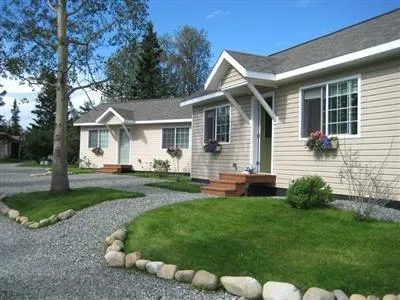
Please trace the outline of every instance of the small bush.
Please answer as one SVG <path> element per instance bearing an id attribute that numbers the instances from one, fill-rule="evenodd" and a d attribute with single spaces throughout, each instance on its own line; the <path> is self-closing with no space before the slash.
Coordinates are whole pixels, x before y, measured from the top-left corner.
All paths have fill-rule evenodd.
<path id="1" fill-rule="evenodd" d="M 286 201 L 289 205 L 295 208 L 305 209 L 318 206 L 322 206 L 327 203 L 333 201 L 333 197 L 331 188 L 325 182 L 320 176 L 305 176 L 294 180 L 293 180 L 289 186 Z"/>
<path id="2" fill-rule="evenodd" d="M 153 163 L 153 167 L 154 171 L 158 174 L 159 177 L 163 177 L 167 176 L 170 169 L 170 164 L 168 160 L 154 159 Z"/>

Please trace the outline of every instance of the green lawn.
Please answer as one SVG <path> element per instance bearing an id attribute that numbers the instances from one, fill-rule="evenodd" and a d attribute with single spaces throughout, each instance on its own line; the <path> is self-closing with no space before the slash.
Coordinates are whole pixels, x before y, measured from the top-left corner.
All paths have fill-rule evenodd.
<path id="1" fill-rule="evenodd" d="M 22 193 L 14 195 L 4 200 L 3 201 L 11 208 L 19 210 L 21 214 L 27 217 L 32 221 L 38 221 L 41 219 L 47 218 L 54 214 L 56 215 L 61 212 L 70 209 L 78 210 L 106 201 L 127 198 L 132 198 L 144 196 L 144 193 L 120 191 L 119 190 L 94 187 L 92 188 L 86 188 L 74 189 L 66 193 L 53 194 L 48 192 L 38 192 Z"/>
<path id="2" fill-rule="evenodd" d="M 157 173 L 153 172 L 133 172 L 129 173 L 123 173 L 117 175 L 128 175 L 146 178 L 160 179 L 157 181 L 152 183 L 144 184 L 147 186 L 162 188 L 171 190 L 192 193 L 200 193 L 200 186 L 192 183 L 189 176 L 181 175 L 168 174 L 167 176 L 160 177 Z"/>
<path id="3" fill-rule="evenodd" d="M 159 260 L 177 265 L 181 269 L 204 269 L 219 275 L 251 276 L 259 280 L 262 284 L 269 280 L 289 282 L 304 290 L 312 286 L 324 288 L 328 290 L 341 289 L 348 293 L 376 294 L 382 296 L 386 293 L 398 293 L 400 273 L 400 256 L 395 255 L 400 247 L 400 224 L 392 222 L 369 221 L 365 222 L 356 221 L 352 213 L 328 208 L 323 209 L 301 210 L 287 207 L 282 201 L 265 198 L 215 198 L 170 205 L 145 213 L 127 225 L 128 235 L 125 245 L 126 253 L 140 249 L 146 259 Z"/>
<path id="4" fill-rule="evenodd" d="M 78 168 L 80 167 L 76 164 L 69 164 L 68 167 L 68 171 L 73 173 L 74 174 L 82 174 L 95 173 L 97 169 L 93 168 Z M 41 165 L 33 161 L 26 161 L 18 165 L 20 167 L 38 167 L 51 169 L 51 165 L 46 165 L 48 166 L 42 165 Z"/>

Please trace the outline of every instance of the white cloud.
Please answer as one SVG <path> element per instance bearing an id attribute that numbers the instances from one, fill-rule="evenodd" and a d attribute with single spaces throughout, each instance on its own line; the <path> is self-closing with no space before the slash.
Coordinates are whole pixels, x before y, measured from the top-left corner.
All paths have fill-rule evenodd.
<path id="1" fill-rule="evenodd" d="M 21 85 L 19 81 L 1 78 L 0 83 L 1 84 L 0 91 L 6 90 L 7 94 L 2 98 L 6 105 L 0 106 L 0 115 L 4 116 L 6 120 L 10 120 L 11 115 L 10 111 L 14 100 L 16 98 L 19 105 L 21 125 L 24 128 L 28 127 L 33 121 L 34 116 L 31 112 L 35 106 L 35 99 L 40 90 L 40 86 L 31 87 L 27 84 Z M 79 108 L 88 98 L 85 92 L 81 90 L 79 90 L 72 94 L 71 99 L 75 109 L 79 110 Z M 92 101 L 96 104 L 100 104 L 101 93 L 97 91 L 86 89 L 86 91 Z M 20 101 L 25 98 L 28 101 Z"/>
<path id="2" fill-rule="evenodd" d="M 215 17 L 221 13 L 221 10 L 219 9 L 206 16 L 206 18 L 210 19 Z"/>
<path id="3" fill-rule="evenodd" d="M 293 4 L 297 7 L 301 8 L 305 8 L 309 6 L 312 2 L 312 0 L 296 0 L 295 4 Z"/>

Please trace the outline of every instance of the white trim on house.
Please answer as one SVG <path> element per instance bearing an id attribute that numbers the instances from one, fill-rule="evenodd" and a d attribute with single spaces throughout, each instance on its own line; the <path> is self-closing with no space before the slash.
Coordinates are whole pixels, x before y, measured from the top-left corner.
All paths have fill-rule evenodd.
<path id="1" fill-rule="evenodd" d="M 258 101 L 264 108 L 270 116 L 274 122 L 276 122 L 278 121 L 278 117 L 276 116 L 274 112 L 257 89 L 251 82 L 248 82 L 247 85 L 248 87 L 251 91 Z"/>
<path id="2" fill-rule="evenodd" d="M 102 124 L 104 123 L 100 122 L 110 113 L 114 114 L 119 120 L 120 118 L 121 123 L 125 123 L 127 121 L 119 114 L 111 107 L 110 107 L 105 111 L 96 119 L 95 123 Z"/>
<path id="3" fill-rule="evenodd" d="M 229 106 L 229 142 L 217 142 L 220 144 L 230 144 L 231 142 L 232 135 L 231 134 L 232 114 L 231 109 L 232 111 L 232 106 L 229 102 L 228 104 L 223 104 L 215 106 L 205 108 L 204 110 L 203 108 L 203 134 L 202 138 L 203 146 L 205 145 L 204 141 L 205 131 L 205 111 L 216 109 L 220 107 Z M 217 130 L 217 120 L 215 120 L 215 138 L 216 140 Z M 217 114 L 216 117 L 217 119 Z"/>
<path id="4" fill-rule="evenodd" d="M 132 124 L 139 124 L 137 125 L 144 124 L 153 124 L 170 123 L 187 123 L 192 122 L 192 119 L 170 119 L 166 120 L 156 120 L 136 121 Z"/>
<path id="5" fill-rule="evenodd" d="M 400 39 L 386 43 L 382 44 L 344 55 L 331 59 L 326 60 L 321 62 L 309 65 L 304 67 L 281 73 L 275 75 L 275 80 L 277 81 L 300 75 L 327 68 L 351 62 L 357 60 L 382 54 L 400 48 Z"/>
<path id="6" fill-rule="evenodd" d="M 203 101 L 219 97 L 224 95 L 222 91 L 218 91 L 213 93 L 212 93 L 202 96 L 185 101 L 184 101 L 180 103 L 180 107 L 182 107 L 195 104 Z"/>
<path id="7" fill-rule="evenodd" d="M 307 141 L 307 137 L 301 137 L 302 126 L 303 96 L 303 91 L 312 88 L 321 87 L 325 86 L 326 87 L 330 84 L 348 80 L 357 79 L 357 92 L 358 96 L 357 111 L 357 135 L 351 134 L 333 134 L 333 136 L 336 136 L 342 139 L 351 138 L 360 138 L 361 136 L 360 132 L 361 128 L 361 101 L 362 103 L 361 94 L 361 83 L 362 79 L 361 74 L 351 75 L 353 76 L 339 77 L 331 80 L 322 82 L 315 84 L 300 87 L 299 90 L 299 123 L 298 121 L 299 126 L 298 135 L 299 141 Z M 326 128 L 321 131 L 327 132 L 327 128 L 329 123 L 328 112 L 329 112 L 328 107 L 328 89 L 327 87 L 325 93 L 326 109 Z M 322 118 L 321 121 L 322 124 Z"/>
<path id="8" fill-rule="evenodd" d="M 260 143 L 258 135 L 261 131 L 260 112 L 260 107 L 262 107 L 258 100 L 254 95 L 251 98 L 252 103 L 252 107 L 251 109 L 252 113 L 251 120 L 251 128 L 250 133 L 251 131 L 250 152 L 250 165 L 256 168 L 259 168 L 260 163 L 257 167 L 257 161 L 261 162 L 260 161 Z M 272 122 L 271 148 L 271 174 L 274 174 L 274 154 L 273 156 L 274 146 L 275 126 L 276 122 Z M 263 99 L 271 97 L 272 99 L 272 110 L 276 109 L 275 108 L 275 91 L 264 93 L 262 95 Z"/>
<path id="9" fill-rule="evenodd" d="M 224 93 L 225 96 L 229 101 L 238 111 L 242 118 L 246 121 L 249 126 L 250 124 L 250 120 L 246 113 L 245 113 L 241 107 L 234 98 L 231 94 L 230 92 L 226 91 Z"/>
<path id="10" fill-rule="evenodd" d="M 169 148 L 163 148 L 163 130 L 166 129 L 174 129 L 174 147 L 176 147 L 176 138 L 177 136 L 176 129 L 188 129 L 188 148 L 184 148 L 178 147 L 182 150 L 189 150 L 191 149 L 190 136 L 191 135 L 190 128 L 192 127 L 186 126 L 180 126 L 182 127 L 176 126 L 169 126 L 165 127 L 161 127 L 161 138 L 160 149 L 165 150 Z"/>
<path id="11" fill-rule="evenodd" d="M 192 119 L 167 119 L 165 120 L 154 120 L 136 121 L 132 121 L 126 122 L 123 124 L 133 125 L 138 124 L 136 125 L 145 124 L 152 124 L 171 123 L 191 123 L 192 121 Z M 103 126 L 106 124 L 100 123 L 75 123 L 74 126 Z M 121 125 L 119 124 L 114 124 L 117 125 Z"/>

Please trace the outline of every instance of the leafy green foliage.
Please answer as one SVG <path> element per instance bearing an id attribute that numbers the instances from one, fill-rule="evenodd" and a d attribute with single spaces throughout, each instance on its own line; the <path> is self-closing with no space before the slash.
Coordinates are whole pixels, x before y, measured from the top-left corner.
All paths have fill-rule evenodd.
<path id="1" fill-rule="evenodd" d="M 11 117 L 9 129 L 10 133 L 14 135 L 21 135 L 22 131 L 22 128 L 20 124 L 20 118 L 19 113 L 20 115 L 20 110 L 16 99 L 14 99 L 11 111 Z"/>
<path id="2" fill-rule="evenodd" d="M 167 176 L 171 166 L 168 160 L 154 159 L 153 163 L 153 167 L 154 171 L 158 174 L 159 177 L 163 177 Z"/>
<path id="3" fill-rule="evenodd" d="M 52 154 L 53 150 L 53 131 L 48 129 L 37 127 L 33 127 L 28 130 L 27 134 L 25 135 L 25 139 L 23 148 L 23 152 L 24 158 L 33 160 L 38 163 L 43 159 L 47 159 L 48 156 Z"/>
<path id="4" fill-rule="evenodd" d="M 333 197 L 331 188 L 325 182 L 320 176 L 305 176 L 292 181 L 289 186 L 287 194 L 286 202 L 293 207 L 298 208 L 305 209 L 313 207 L 321 206 L 329 202 L 333 201 Z"/>
<path id="5" fill-rule="evenodd" d="M 396 255 L 385 255 L 400 247 L 400 223 L 372 221 L 361 223 L 354 220 L 352 213 L 328 208 L 308 210 L 289 209 L 282 201 L 266 198 L 241 198 L 218 198 L 199 200 L 170 205 L 147 212 L 136 218 L 127 225 L 128 234 L 124 244 L 126 253 L 139 250 L 147 259 L 158 260 L 178 265 L 180 269 L 207 270 L 220 276 L 228 274 L 234 276 L 251 276 L 262 282 L 273 280 L 292 283 L 302 290 L 315 286 L 328 290 L 341 289 L 348 294 L 359 293 L 367 295 L 374 294 L 380 296 L 390 293 L 398 292 L 400 273 L 400 258 Z"/>
<path id="6" fill-rule="evenodd" d="M 90 188 L 81 188 L 72 190 L 68 192 L 62 193 L 36 192 L 23 193 L 14 195 L 5 200 L 6 204 L 11 208 L 19 210 L 23 215 L 28 217 L 31 221 L 39 221 L 40 219 L 47 218 L 54 214 L 56 215 L 59 213 L 68 209 L 80 210 L 87 207 L 106 201 L 119 199 L 141 197 L 145 195 L 143 193 L 122 191 L 113 189 L 109 189 L 96 187 Z"/>

